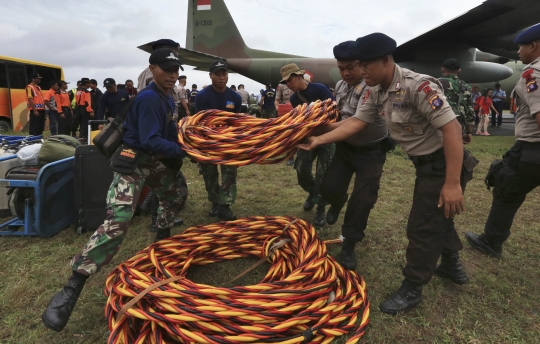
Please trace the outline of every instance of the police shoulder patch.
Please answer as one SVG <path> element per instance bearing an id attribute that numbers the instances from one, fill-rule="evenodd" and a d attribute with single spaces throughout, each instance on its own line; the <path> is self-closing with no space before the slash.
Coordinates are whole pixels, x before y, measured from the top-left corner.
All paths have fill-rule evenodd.
<path id="1" fill-rule="evenodd" d="M 433 110 L 439 109 L 443 104 L 443 100 L 437 95 L 436 95 L 431 98 L 430 98 L 429 102 Z"/>

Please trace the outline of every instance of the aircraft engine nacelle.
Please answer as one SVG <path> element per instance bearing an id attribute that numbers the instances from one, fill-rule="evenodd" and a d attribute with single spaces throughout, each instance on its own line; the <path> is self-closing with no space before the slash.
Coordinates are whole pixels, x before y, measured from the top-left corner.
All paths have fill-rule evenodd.
<path id="1" fill-rule="evenodd" d="M 501 81 L 510 77 L 513 73 L 512 69 L 506 66 L 497 63 L 474 61 L 468 61 L 466 62 L 461 62 L 461 72 L 459 75 L 460 79 L 461 79 L 468 83 L 488 83 Z M 430 75 L 437 78 L 441 76 L 441 67 L 442 63 L 408 62 L 400 62 L 399 66 L 413 70 L 419 73 Z"/>

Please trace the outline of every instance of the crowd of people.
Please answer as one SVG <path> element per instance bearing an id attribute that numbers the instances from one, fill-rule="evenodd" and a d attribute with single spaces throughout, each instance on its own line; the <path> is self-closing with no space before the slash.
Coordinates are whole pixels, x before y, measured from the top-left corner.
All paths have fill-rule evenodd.
<path id="1" fill-rule="evenodd" d="M 355 248 L 364 239 L 370 213 L 376 203 L 386 155 L 397 143 L 409 157 L 416 170 L 414 191 L 406 232 L 409 241 L 401 286 L 378 306 L 383 313 L 394 314 L 413 308 L 422 301 L 422 289 L 435 275 L 458 284 L 468 284 L 469 278 L 461 263 L 459 252 L 463 247 L 454 225 L 454 218 L 465 210 L 463 194 L 478 161 L 464 146 L 471 142 L 476 119 L 473 100 L 477 103 L 479 95 L 459 79 L 460 66 L 458 60 L 451 58 L 442 63 L 440 79 L 400 67 L 393 59 L 396 41 L 384 34 L 374 33 L 357 39 L 340 43 L 332 50 L 341 76 L 333 95 L 327 86 L 305 80 L 306 72 L 293 63 L 282 66 L 280 86 L 276 92 L 269 84 L 256 102 L 262 107 L 262 117 L 274 116 L 278 95 L 281 102 L 287 96 L 292 106 L 334 98 L 339 109 L 340 121 L 316 129 L 300 148 L 294 163 L 298 183 L 307 194 L 302 208 L 308 212 L 317 206 L 313 222 L 316 226 L 337 223 L 342 209 L 346 205 L 342 228 L 343 239 L 339 261 L 345 269 L 356 269 Z M 187 79 L 178 73 L 182 67 L 178 54 L 178 43 L 171 40 L 161 40 L 154 43 L 148 67 L 140 76 L 138 94 L 129 113 L 125 128 L 124 143 L 113 156 L 111 165 L 115 173 L 109 193 L 107 218 L 72 261 L 72 273 L 66 285 L 52 299 L 42 317 L 46 326 L 58 332 L 65 327 L 88 277 L 97 272 L 113 258 L 126 234 L 142 185 L 149 185 L 159 198 L 156 241 L 169 237 L 175 215 L 181 207 L 181 188 L 177 172 L 185 155 L 177 142 L 177 118 L 173 113 L 180 108 L 187 114 L 213 108 L 240 114 L 245 99 L 251 105 L 244 93 L 227 86 L 229 69 L 226 61 L 217 59 L 209 67 L 210 85 L 197 92 L 196 84 L 189 93 L 183 90 Z M 502 256 L 502 244 L 508 239 L 513 219 L 528 193 L 540 184 L 540 111 L 540 99 L 536 80 L 540 75 L 540 24 L 523 31 L 516 39 L 521 59 L 527 65 L 521 79 L 512 94 L 516 104 L 516 144 L 505 156 L 504 161 L 494 163 L 486 180 L 488 186 L 494 187 L 492 208 L 483 234 L 467 233 L 465 237 L 472 246 L 482 252 L 497 257 Z M 237 167 L 221 165 L 221 183 L 217 164 L 200 164 L 210 205 L 208 214 L 224 220 L 236 220 L 231 208 L 237 195 Z M 483 94 L 478 121 L 491 109 L 496 115 L 501 113 L 500 104 L 505 95 L 498 87 L 495 92 Z M 84 96 L 77 103 L 83 113 L 91 110 L 90 96 Z M 354 173 L 355 179 L 351 196 L 347 192 Z M 315 176 L 311 171 L 316 160 Z"/>

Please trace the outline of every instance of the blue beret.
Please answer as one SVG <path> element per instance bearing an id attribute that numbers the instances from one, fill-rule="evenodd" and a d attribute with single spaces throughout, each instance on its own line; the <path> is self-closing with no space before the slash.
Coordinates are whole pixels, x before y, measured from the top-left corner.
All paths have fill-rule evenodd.
<path id="1" fill-rule="evenodd" d="M 354 41 L 346 41 L 334 46 L 333 51 L 334 57 L 338 60 L 344 61 L 351 60 L 356 60 L 348 54 L 348 49 L 351 43 L 354 43 Z"/>
<path id="2" fill-rule="evenodd" d="M 351 43 L 348 49 L 348 54 L 356 60 L 373 60 L 393 53 L 397 46 L 396 41 L 390 37 L 382 33 L 374 33 L 363 37 L 358 38 L 355 42 Z"/>
<path id="3" fill-rule="evenodd" d="M 540 24 L 537 24 L 520 33 L 517 37 L 514 42 L 516 44 L 524 44 L 531 43 L 535 41 L 540 40 Z"/>
<path id="4" fill-rule="evenodd" d="M 180 44 L 170 39 L 161 39 L 154 42 L 153 41 L 152 48 L 154 50 L 156 50 L 160 48 L 178 48 L 179 45 Z"/>

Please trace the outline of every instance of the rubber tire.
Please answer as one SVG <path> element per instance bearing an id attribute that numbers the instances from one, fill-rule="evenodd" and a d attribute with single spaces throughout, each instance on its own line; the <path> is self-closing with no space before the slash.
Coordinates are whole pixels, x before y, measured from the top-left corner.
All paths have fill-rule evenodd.
<path id="1" fill-rule="evenodd" d="M 5 120 L 0 120 L 0 133 L 8 131 L 11 131 L 12 129 L 10 122 L 9 122 Z"/>

